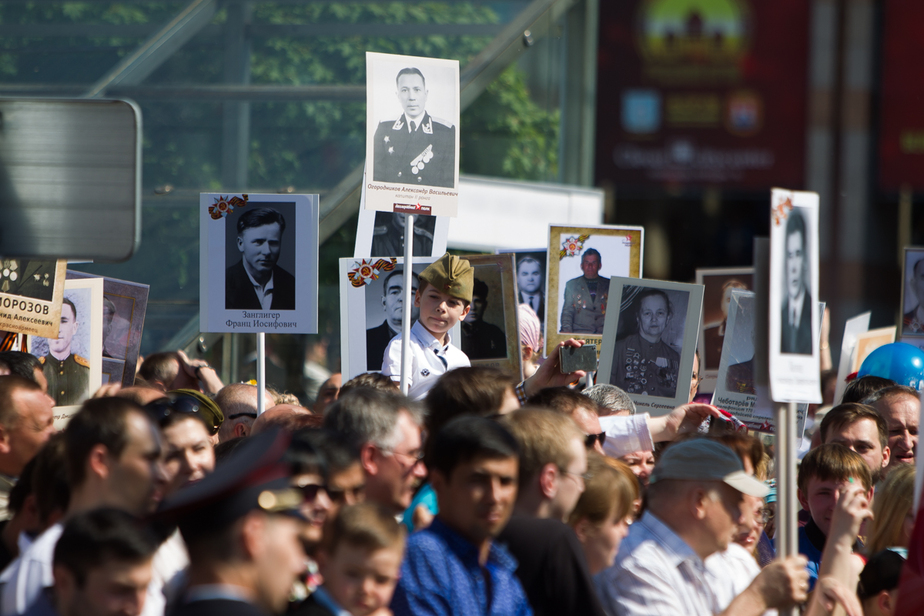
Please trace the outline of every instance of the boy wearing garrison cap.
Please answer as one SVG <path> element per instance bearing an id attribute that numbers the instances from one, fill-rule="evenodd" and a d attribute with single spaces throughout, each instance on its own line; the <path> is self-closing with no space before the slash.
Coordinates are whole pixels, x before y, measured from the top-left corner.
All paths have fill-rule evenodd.
<path id="1" fill-rule="evenodd" d="M 468 357 L 458 348 L 452 345 L 449 331 L 469 313 L 474 281 L 473 268 L 469 261 L 446 253 L 438 260 L 426 268 L 419 276 L 419 287 L 416 292 L 414 305 L 420 308 L 419 318 L 410 330 L 410 342 L 408 351 L 411 355 L 410 382 L 408 397 L 421 400 L 434 385 L 441 375 L 455 368 L 471 366 Z M 398 382 L 401 371 L 401 337 L 397 336 L 391 341 L 386 349 L 382 373 Z"/>

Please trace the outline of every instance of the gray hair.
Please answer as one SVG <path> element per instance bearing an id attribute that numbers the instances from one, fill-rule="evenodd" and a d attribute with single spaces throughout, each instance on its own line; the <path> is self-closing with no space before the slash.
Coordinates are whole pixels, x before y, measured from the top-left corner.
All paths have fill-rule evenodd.
<path id="1" fill-rule="evenodd" d="M 329 407 L 324 418 L 323 427 L 341 434 L 355 447 L 360 447 L 366 443 L 371 443 L 382 449 L 391 449 L 397 445 L 400 437 L 396 426 L 401 412 L 407 412 L 416 426 L 423 426 L 424 414 L 420 406 L 401 394 L 365 387 L 357 387 L 339 397 L 337 401 Z"/>
<path id="2" fill-rule="evenodd" d="M 893 385 L 878 390 L 869 395 L 861 401 L 861 404 L 872 406 L 884 399 L 901 395 L 907 395 L 917 399 L 921 395 L 918 391 L 912 387 L 904 385 Z"/>
<path id="3" fill-rule="evenodd" d="M 598 405 L 616 413 L 623 411 L 629 411 L 632 415 L 636 414 L 636 408 L 635 404 L 626 392 L 618 387 L 606 384 L 598 384 L 582 391 L 582 394 L 594 400 Z"/>

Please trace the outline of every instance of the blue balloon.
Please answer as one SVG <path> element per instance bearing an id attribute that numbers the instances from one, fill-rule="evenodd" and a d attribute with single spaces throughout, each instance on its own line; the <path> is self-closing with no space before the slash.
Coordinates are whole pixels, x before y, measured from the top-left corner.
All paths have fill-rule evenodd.
<path id="1" fill-rule="evenodd" d="M 858 372 L 858 378 L 869 375 L 881 377 L 890 379 L 902 385 L 906 385 L 919 390 L 924 386 L 924 351 L 907 343 L 898 342 L 885 345 L 876 349 L 865 358 Z"/>

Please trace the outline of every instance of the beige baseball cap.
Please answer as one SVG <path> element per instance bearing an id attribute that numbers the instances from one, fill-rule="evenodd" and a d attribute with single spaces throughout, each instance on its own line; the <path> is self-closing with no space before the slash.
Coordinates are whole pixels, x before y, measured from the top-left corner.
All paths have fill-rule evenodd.
<path id="1" fill-rule="evenodd" d="M 761 498 L 765 497 L 769 492 L 769 487 L 744 471 L 741 460 L 737 454 L 725 445 L 707 438 L 695 438 L 670 446 L 662 455 L 655 466 L 650 479 L 651 484 L 664 479 L 711 481 L 721 481 L 744 494 Z"/>

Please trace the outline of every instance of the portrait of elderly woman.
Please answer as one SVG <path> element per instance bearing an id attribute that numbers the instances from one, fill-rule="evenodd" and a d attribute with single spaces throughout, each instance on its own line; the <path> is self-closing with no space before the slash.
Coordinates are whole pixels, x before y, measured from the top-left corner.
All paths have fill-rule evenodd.
<path id="1" fill-rule="evenodd" d="M 684 314 L 674 316 L 674 306 L 669 296 L 684 293 L 653 288 L 626 286 L 623 295 L 623 307 L 620 313 L 618 330 L 625 336 L 616 340 L 610 382 L 631 394 L 644 395 L 672 398 L 676 395 L 681 357 L 680 348 L 672 346 L 669 341 L 683 339 Z M 679 328 L 679 336 L 671 325 L 676 321 Z"/>

